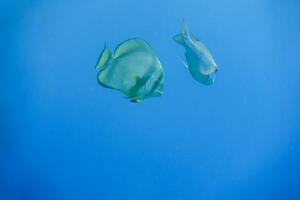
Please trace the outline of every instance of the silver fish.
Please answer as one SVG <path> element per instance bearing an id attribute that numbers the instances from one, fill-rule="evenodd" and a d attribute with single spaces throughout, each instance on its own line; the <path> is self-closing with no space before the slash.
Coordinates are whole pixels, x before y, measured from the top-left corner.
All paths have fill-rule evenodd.
<path id="1" fill-rule="evenodd" d="M 215 75 L 218 69 L 218 67 L 211 54 L 204 44 L 199 41 L 196 37 L 192 36 L 189 32 L 186 22 L 183 22 L 182 27 L 181 33 L 173 37 L 174 40 L 178 43 L 184 46 L 185 50 L 185 56 L 188 64 L 184 63 L 183 63 L 185 66 L 190 72 L 194 78 L 195 79 L 199 82 L 205 85 L 210 85 L 214 83 L 216 75 Z"/>

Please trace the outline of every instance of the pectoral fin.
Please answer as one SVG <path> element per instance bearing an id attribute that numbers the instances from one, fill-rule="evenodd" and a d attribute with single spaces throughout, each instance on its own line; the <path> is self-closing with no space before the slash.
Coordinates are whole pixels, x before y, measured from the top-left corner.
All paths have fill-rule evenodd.
<path id="1" fill-rule="evenodd" d="M 186 69 L 190 68 L 189 67 L 187 63 L 182 59 L 180 58 L 181 63 L 183 64 Z"/>

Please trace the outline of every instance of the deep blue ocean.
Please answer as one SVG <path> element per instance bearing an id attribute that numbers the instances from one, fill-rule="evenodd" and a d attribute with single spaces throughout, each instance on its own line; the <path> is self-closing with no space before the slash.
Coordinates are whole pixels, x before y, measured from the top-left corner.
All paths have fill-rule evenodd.
<path id="1" fill-rule="evenodd" d="M 142 0 L 92 0 L 88 1 L 70 0 L 0 0 L 0 7 L 0 200 L 300 200 L 300 0 Z M 149 43 L 160 60 L 165 70 L 165 88 L 163 97 L 147 99 L 139 103 L 132 103 L 119 92 L 98 85 L 95 64 L 106 42 L 113 49 L 121 42 L 132 37 L 141 37 Z M 195 81 L 180 61 L 184 58 L 184 49 L 173 41 L 172 37 L 179 32 L 183 18 L 188 23 L 191 32 L 209 48 L 219 67 L 215 83 L 210 86 L 204 86 Z"/>

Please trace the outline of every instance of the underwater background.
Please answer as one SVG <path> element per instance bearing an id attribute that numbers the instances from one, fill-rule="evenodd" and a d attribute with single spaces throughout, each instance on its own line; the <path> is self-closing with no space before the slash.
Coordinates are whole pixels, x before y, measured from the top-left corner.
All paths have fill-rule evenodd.
<path id="1" fill-rule="evenodd" d="M 295 200 L 300 199 L 300 35 L 300 1 L 294 0 L 183 0 L 153 0 L 149 1 L 127 0 L 92 0 L 88 1 L 68 0 L 26 0 L 0 0 L 0 65 L 1 69 L 0 122 L 0 200 L 62 200 L 66 199 L 79 200 L 149 199 L 192 200 L 269 200 L 280 199 Z M 147 99 L 137 104 L 129 102 L 119 92 L 101 87 L 97 82 L 96 61 L 106 42 L 112 49 L 121 42 L 132 37 L 141 37 L 149 43 L 159 58 L 165 70 L 165 88 L 163 97 Z M 191 32 L 209 48 L 219 67 L 215 84 L 204 86 L 195 81 L 181 63 L 184 50 L 171 39 L 178 33 L 183 19 L 188 23 Z"/>

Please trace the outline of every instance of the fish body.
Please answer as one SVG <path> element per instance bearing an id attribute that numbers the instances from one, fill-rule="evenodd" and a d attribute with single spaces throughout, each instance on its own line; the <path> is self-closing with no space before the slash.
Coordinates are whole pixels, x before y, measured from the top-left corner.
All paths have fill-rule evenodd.
<path id="1" fill-rule="evenodd" d="M 134 38 L 125 41 L 118 45 L 113 54 L 106 45 L 100 55 L 96 67 L 100 71 L 98 75 L 98 81 L 102 86 L 118 90 L 125 94 L 133 102 L 139 102 L 144 99 L 152 97 L 157 97 L 163 95 L 164 75 L 163 69 L 160 62 L 149 45 L 143 40 L 138 38 Z"/>
<path id="2" fill-rule="evenodd" d="M 184 22 L 182 26 L 182 29 L 180 34 L 176 35 L 173 39 L 178 43 L 184 46 L 185 50 L 185 55 L 187 62 L 186 66 L 194 78 L 196 80 L 201 83 L 205 85 L 210 85 L 214 83 L 216 75 L 215 75 L 218 69 L 218 67 L 207 47 L 195 37 L 190 34 L 186 23 Z"/>

